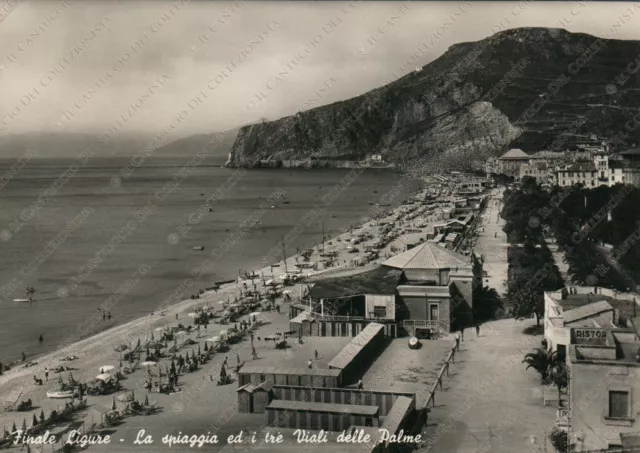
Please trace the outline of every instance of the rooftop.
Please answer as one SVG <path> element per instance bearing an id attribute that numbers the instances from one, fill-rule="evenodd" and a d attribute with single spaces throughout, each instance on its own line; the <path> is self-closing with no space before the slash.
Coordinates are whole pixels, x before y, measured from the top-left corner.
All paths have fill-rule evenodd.
<path id="1" fill-rule="evenodd" d="M 331 368 L 344 369 L 377 334 L 385 328 L 382 324 L 374 323 L 370 323 L 348 344 L 329 362 L 328 366 Z"/>
<path id="2" fill-rule="evenodd" d="M 591 162 L 584 162 L 582 163 L 576 163 L 568 166 L 564 169 L 558 171 L 579 172 L 589 172 L 596 171 L 595 163 Z"/>
<path id="3" fill-rule="evenodd" d="M 373 416 L 378 415 L 379 411 L 378 406 L 370 406 L 350 404 L 319 403 L 317 402 L 301 401 L 279 400 L 276 399 L 271 402 L 267 408 L 270 409 L 278 409 L 294 411 L 302 411 L 319 412 L 336 413 L 358 415 Z"/>
<path id="4" fill-rule="evenodd" d="M 328 278 L 317 282 L 310 291 L 309 296 L 313 299 L 317 299 L 336 298 L 366 294 L 387 295 L 391 295 L 395 294 L 396 288 L 402 276 L 402 271 L 383 266 L 380 266 L 374 269 L 357 274 L 342 277 Z"/>
<path id="5" fill-rule="evenodd" d="M 594 316 L 603 312 L 609 311 L 613 311 L 613 307 L 605 300 L 603 300 L 598 302 L 590 303 L 586 305 L 566 311 L 563 314 L 564 323 L 567 324 L 571 323 L 587 318 Z"/>
<path id="6" fill-rule="evenodd" d="M 400 269 L 432 269 L 437 270 L 441 269 L 464 268 L 471 267 L 470 259 L 458 253 L 443 248 L 437 245 L 433 242 L 425 242 L 419 246 L 395 256 L 383 263 L 384 266 Z"/>
<path id="7" fill-rule="evenodd" d="M 511 149 L 497 159 L 503 160 L 508 159 L 529 159 L 530 156 L 520 149 Z"/>
<path id="8" fill-rule="evenodd" d="M 320 368 L 315 368 L 311 369 L 305 368 L 289 368 L 279 367 L 257 366 L 244 366 L 239 370 L 238 374 L 270 374 L 293 375 L 303 375 L 308 376 L 312 375 L 336 377 L 340 375 L 340 370 Z"/>

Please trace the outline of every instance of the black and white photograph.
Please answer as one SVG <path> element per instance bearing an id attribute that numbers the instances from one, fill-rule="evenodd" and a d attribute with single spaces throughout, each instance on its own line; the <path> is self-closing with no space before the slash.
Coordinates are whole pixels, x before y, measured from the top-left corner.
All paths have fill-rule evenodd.
<path id="1" fill-rule="evenodd" d="M 0 452 L 35 452 L 398 453 L 640 453 L 640 3 L 595 1 L 157 0 L 0 0 Z"/>

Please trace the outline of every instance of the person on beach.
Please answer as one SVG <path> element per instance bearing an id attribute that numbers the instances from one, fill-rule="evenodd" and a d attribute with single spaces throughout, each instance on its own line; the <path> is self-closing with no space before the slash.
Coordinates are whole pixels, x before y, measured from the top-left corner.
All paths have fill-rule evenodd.
<path id="1" fill-rule="evenodd" d="M 317 361 L 318 357 L 318 351 L 316 350 L 314 352 L 315 358 Z"/>
<path id="2" fill-rule="evenodd" d="M 461 330 L 461 341 L 464 341 L 464 335 L 465 327 L 462 327 Z"/>
<path id="3" fill-rule="evenodd" d="M 478 324 L 476 324 L 476 328 L 475 326 L 477 337 L 481 336 L 480 335 L 480 325 Z"/>
<path id="4" fill-rule="evenodd" d="M 358 390 L 362 390 L 363 389 L 363 385 L 362 380 L 358 380 L 357 387 Z"/>
<path id="5" fill-rule="evenodd" d="M 111 317 L 111 313 L 109 311 L 107 314 L 107 317 L 110 321 Z"/>
<path id="6" fill-rule="evenodd" d="M 39 343 L 42 344 L 43 342 L 43 337 L 41 333 L 39 336 Z"/>
<path id="7" fill-rule="evenodd" d="M 44 372 L 45 376 L 45 381 L 48 382 L 48 378 L 49 372 L 48 368 L 45 368 Z"/>
<path id="8" fill-rule="evenodd" d="M 22 361 L 24 362 L 26 360 L 26 356 L 24 352 L 22 352 Z"/>
<path id="9" fill-rule="evenodd" d="M 308 364 L 308 368 L 311 369 L 312 369 L 312 361 L 313 360 L 309 359 Z"/>
<path id="10" fill-rule="evenodd" d="M 0 376 L 4 375 L 3 374 L 3 365 L 1 361 L 0 363 Z"/>

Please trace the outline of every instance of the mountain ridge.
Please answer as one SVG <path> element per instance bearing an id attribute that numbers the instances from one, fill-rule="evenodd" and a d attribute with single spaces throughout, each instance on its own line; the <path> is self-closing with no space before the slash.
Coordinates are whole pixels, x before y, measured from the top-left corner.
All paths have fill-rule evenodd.
<path id="1" fill-rule="evenodd" d="M 634 106 L 640 104 L 640 84 L 635 74 L 621 85 L 616 80 L 640 54 L 640 42 L 600 38 L 583 33 L 573 33 L 557 28 L 528 27 L 501 31 L 480 41 L 453 44 L 440 56 L 419 70 L 358 96 L 269 122 L 242 127 L 232 147 L 227 165 L 231 167 L 253 167 L 265 162 L 288 162 L 294 165 L 309 165 L 309 159 L 327 166 L 338 166 L 362 162 L 372 150 L 379 149 L 385 161 L 398 164 L 420 158 L 432 158 L 435 165 L 461 169 L 476 167 L 489 157 L 497 156 L 511 146 L 533 151 L 559 145 L 559 135 L 573 141 L 594 134 L 604 139 L 618 138 L 621 131 L 626 134 L 622 144 L 638 142 L 638 132 L 624 129 L 623 125 L 638 112 Z M 347 129 L 342 126 L 349 117 L 359 126 Z M 371 98 L 377 98 L 376 109 L 371 109 Z M 614 93 L 610 86 L 620 85 Z"/>

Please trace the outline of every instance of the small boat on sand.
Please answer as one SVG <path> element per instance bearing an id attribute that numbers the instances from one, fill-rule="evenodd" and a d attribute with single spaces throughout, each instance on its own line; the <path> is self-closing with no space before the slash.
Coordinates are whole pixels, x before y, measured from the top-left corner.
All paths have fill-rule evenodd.
<path id="1" fill-rule="evenodd" d="M 29 299 L 14 299 L 14 301 L 12 302 L 18 303 L 22 303 L 29 302 Z"/>
<path id="2" fill-rule="evenodd" d="M 46 394 L 48 398 L 57 399 L 62 399 L 71 398 L 75 395 L 73 391 L 54 391 L 52 392 L 46 392 Z"/>
<path id="3" fill-rule="evenodd" d="M 204 247 L 202 246 L 195 246 L 191 248 L 196 251 L 200 251 L 204 250 Z"/>

